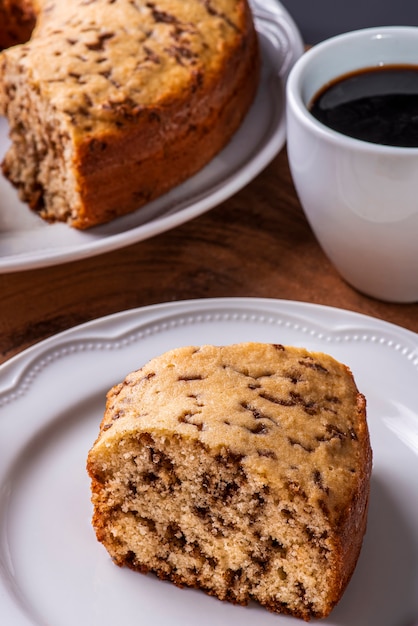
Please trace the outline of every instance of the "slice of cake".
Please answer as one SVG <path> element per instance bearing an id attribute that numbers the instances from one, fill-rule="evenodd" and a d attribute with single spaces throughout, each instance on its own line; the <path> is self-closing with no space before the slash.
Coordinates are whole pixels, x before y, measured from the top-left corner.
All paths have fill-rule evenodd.
<path id="1" fill-rule="evenodd" d="M 48 221 L 62 221 L 81 229 L 103 223 L 132 211 L 161 195 L 199 171 L 227 144 L 240 125 L 252 102 L 258 86 L 260 61 L 257 36 L 247 0 L 96 0 L 92 1 L 78 0 L 9 0 L 2 9 L 10 29 L 26 19 L 31 7 L 37 15 L 37 23 L 29 41 L 0 52 L 0 114 L 8 117 L 11 144 L 3 163 L 3 173 L 18 188 L 21 199 Z M 11 42 L 0 28 L 0 47 Z"/>
<path id="2" fill-rule="evenodd" d="M 365 412 L 365 397 L 358 391 L 350 370 L 328 355 L 280 345 L 244 343 L 221 347 L 210 346 L 178 348 L 154 359 L 109 391 L 106 410 L 99 436 L 88 455 L 87 468 L 92 480 L 93 524 L 98 538 L 116 563 L 145 573 L 150 571 L 175 583 L 200 588 L 220 599 L 242 604 L 254 599 L 272 611 L 289 614 L 307 620 L 326 616 L 338 602 L 355 568 L 366 526 L 372 456 Z"/>

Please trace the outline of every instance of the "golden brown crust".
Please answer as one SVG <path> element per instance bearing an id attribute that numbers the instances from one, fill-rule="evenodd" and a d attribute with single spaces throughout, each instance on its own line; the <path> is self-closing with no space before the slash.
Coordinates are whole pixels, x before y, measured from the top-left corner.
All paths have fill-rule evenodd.
<path id="1" fill-rule="evenodd" d="M 326 616 L 338 602 L 354 570 L 366 528 L 371 461 L 365 398 L 357 389 L 350 370 L 327 355 L 279 345 L 247 343 L 221 347 L 205 346 L 176 349 L 158 357 L 109 391 L 99 435 L 88 456 L 87 467 L 92 480 L 93 525 L 99 538 L 116 563 L 142 572 L 151 571 L 180 585 L 196 586 L 221 599 L 245 605 L 252 598 L 272 611 L 290 614 L 306 620 Z"/>
<path id="2" fill-rule="evenodd" d="M 3 165 L 3 172 L 18 187 L 21 197 L 47 220 L 63 220 L 78 228 L 86 228 L 124 214 L 157 197 L 198 171 L 226 145 L 241 123 L 253 100 L 258 85 L 260 60 L 257 37 L 246 0 L 213 0 L 209 3 L 193 0 L 186 5 L 179 0 L 160 0 L 153 2 L 118 0 L 110 3 L 99 0 L 91 2 L 56 0 L 44 13 L 41 8 L 37 25 L 29 43 L 4 51 L 0 57 L 0 109 L 9 119 L 12 143 Z"/>
<path id="3" fill-rule="evenodd" d="M 72 225 L 82 229 L 101 221 L 106 221 L 136 209 L 160 196 L 202 169 L 225 145 L 234 132 L 238 129 L 255 96 L 256 82 L 248 82 L 248 74 L 258 77 L 259 65 L 256 34 L 251 30 L 233 59 L 229 58 L 217 76 L 212 77 L 213 85 L 206 81 L 205 89 L 213 95 L 210 99 L 203 97 L 197 85 L 192 83 L 186 104 L 184 98 L 176 98 L 157 107 L 150 107 L 141 113 L 142 121 L 127 126 L 128 130 L 124 136 L 115 133 L 99 138 L 89 138 L 80 146 L 77 165 L 82 205 L 90 210 L 81 211 Z M 171 127 L 172 118 L 180 120 L 176 127 Z M 141 145 L 141 158 L 138 160 L 138 145 Z M 160 139 L 163 134 L 164 140 L 163 146 Z M 105 160 L 109 153 L 109 161 Z"/>
<path id="4" fill-rule="evenodd" d="M 353 484 L 353 489 L 349 506 L 343 507 L 340 515 L 336 522 L 335 532 L 339 539 L 335 552 L 336 561 L 335 568 L 334 584 L 329 590 L 328 613 L 338 603 L 354 572 L 361 549 L 363 540 L 367 527 L 368 510 L 370 487 L 370 479 L 372 468 L 372 453 L 366 419 L 366 398 L 358 392 L 356 409 L 357 415 L 355 421 L 358 425 L 356 436 L 359 442 L 358 475 L 357 479 Z"/>

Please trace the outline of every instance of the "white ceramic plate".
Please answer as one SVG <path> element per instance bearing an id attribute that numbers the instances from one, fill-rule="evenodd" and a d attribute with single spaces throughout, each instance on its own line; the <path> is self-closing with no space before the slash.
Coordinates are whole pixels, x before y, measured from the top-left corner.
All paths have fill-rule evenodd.
<path id="1" fill-rule="evenodd" d="M 339 626 L 409 626 L 418 613 L 418 335 L 395 326 L 365 316 L 321 306 L 286 301 L 232 298 L 171 303 L 120 313 L 67 331 L 35 346 L 0 367 L 0 624 L 10 626 L 130 626 L 134 624 L 161 626 L 276 626 L 297 623 L 291 618 L 274 615 L 257 606 L 239 607 L 226 604 L 195 590 L 181 589 L 152 577 L 116 567 L 94 535 L 91 525 L 90 485 L 85 469 L 86 455 L 97 434 L 107 389 L 157 354 L 182 345 L 208 343 L 221 344 L 250 340 L 300 345 L 329 353 L 351 366 L 360 389 L 366 395 L 374 459 L 368 531 L 354 576 L 341 602 L 324 623 Z"/>
<path id="2" fill-rule="evenodd" d="M 135 212 L 104 225 L 81 232 L 60 223 L 51 225 L 46 223 L 19 201 L 16 191 L 0 173 L 0 273 L 37 268 L 91 256 L 126 246 L 153 236 L 173 228 L 203 213 L 228 198 L 252 180 L 276 155 L 284 145 L 285 137 L 284 84 L 290 69 L 303 50 L 302 40 L 292 18 L 277 0 L 251 0 L 263 58 L 262 76 L 256 99 L 241 127 L 226 148 L 199 173 L 160 198 Z M 8 145 L 6 120 L 0 117 L 0 162 Z"/>

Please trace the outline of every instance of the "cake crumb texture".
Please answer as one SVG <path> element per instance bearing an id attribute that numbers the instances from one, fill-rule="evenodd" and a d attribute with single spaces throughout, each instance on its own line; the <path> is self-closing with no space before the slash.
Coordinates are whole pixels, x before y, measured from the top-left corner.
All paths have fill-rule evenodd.
<path id="1" fill-rule="evenodd" d="M 84 228 L 106 222 L 132 211 L 156 198 L 200 170 L 226 145 L 240 125 L 252 102 L 258 85 L 260 60 L 257 35 L 247 0 L 58 0 L 7 0 L 0 10 L 5 22 L 0 31 L 0 47 L 22 41 L 0 52 L 0 115 L 6 116 L 9 122 L 11 145 L 2 164 L 3 173 L 18 188 L 21 199 L 48 221 L 64 221 L 77 228 Z"/>
<path id="2" fill-rule="evenodd" d="M 144 573 L 152 572 L 181 586 L 197 587 L 220 599 L 244 605 L 253 599 L 270 610 L 306 619 L 326 617 L 340 599 L 356 565 L 366 527 L 372 455 L 366 419 L 366 403 L 349 369 L 328 355 L 276 344 L 243 343 L 226 346 L 184 347 L 167 352 L 131 374 L 108 393 L 106 409 L 98 437 L 88 455 L 87 468 L 92 481 L 93 524 L 98 539 L 105 546 L 115 563 Z"/>

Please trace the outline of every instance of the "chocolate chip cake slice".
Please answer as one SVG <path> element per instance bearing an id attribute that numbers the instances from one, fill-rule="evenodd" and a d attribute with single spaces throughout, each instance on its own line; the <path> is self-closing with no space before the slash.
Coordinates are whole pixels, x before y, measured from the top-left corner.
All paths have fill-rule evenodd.
<path id="1" fill-rule="evenodd" d="M 330 356 L 293 347 L 256 343 L 244 343 L 227 346 L 182 347 L 158 356 L 110 390 L 99 436 L 88 455 L 87 468 L 92 480 L 93 524 L 99 541 L 103 543 L 116 564 L 144 572 L 152 572 L 175 583 L 199 588 L 221 599 L 244 605 L 253 599 L 272 611 L 307 619 L 325 617 L 338 602 L 354 570 L 365 532 L 372 458 L 363 395 L 359 393 L 350 370 Z"/>

